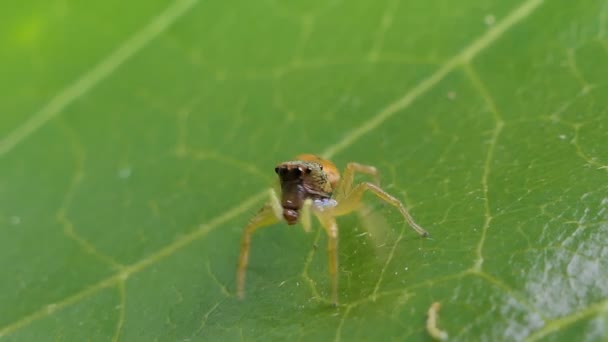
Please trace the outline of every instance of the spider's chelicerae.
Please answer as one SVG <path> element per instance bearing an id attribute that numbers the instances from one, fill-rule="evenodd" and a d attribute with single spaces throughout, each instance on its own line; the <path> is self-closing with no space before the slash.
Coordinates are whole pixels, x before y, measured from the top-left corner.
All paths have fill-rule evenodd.
<path id="1" fill-rule="evenodd" d="M 338 228 L 335 217 L 347 214 L 359 208 L 362 197 L 365 191 L 370 191 L 379 198 L 397 208 L 411 227 L 422 236 L 428 236 L 428 232 L 417 224 L 400 201 L 383 190 L 378 185 L 378 173 L 375 167 L 354 163 L 348 163 L 344 171 L 342 181 L 338 171 L 334 164 L 314 155 L 306 154 L 298 156 L 297 160 L 284 162 L 276 166 L 275 171 L 279 178 L 281 189 L 281 195 L 280 200 L 274 190 L 270 190 L 270 200 L 250 221 L 243 232 L 240 249 L 237 272 L 237 293 L 240 298 L 244 298 L 245 275 L 248 262 L 251 240 L 251 235 L 258 229 L 284 220 L 290 225 L 296 224 L 300 220 L 305 231 L 311 231 L 311 213 L 315 215 L 326 232 L 328 236 L 329 270 L 332 287 L 332 301 L 334 305 L 338 305 Z M 360 183 L 353 187 L 354 176 L 355 172 L 371 175 L 375 178 L 375 184 L 367 182 Z"/>

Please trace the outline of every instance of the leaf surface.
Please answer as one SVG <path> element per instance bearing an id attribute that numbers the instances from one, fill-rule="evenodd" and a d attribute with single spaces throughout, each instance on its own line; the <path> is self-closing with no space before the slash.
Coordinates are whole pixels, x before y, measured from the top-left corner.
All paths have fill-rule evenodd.
<path id="1" fill-rule="evenodd" d="M 126 3 L 117 1 L 81 4 L 61 1 L 25 1 L 2 12 L 0 67 L 0 233 L 0 340 L 60 340 L 429 340 L 425 327 L 426 311 L 434 301 L 442 303 L 438 326 L 456 340 L 605 340 L 608 335 L 608 20 L 607 1 L 568 2 L 533 0 L 518 2 L 475 0 L 455 2 L 357 1 L 240 2 L 180 0 Z M 349 160 L 374 165 L 381 171 L 382 187 L 405 203 L 418 223 L 431 232 L 431 239 L 419 238 L 394 209 L 368 194 L 360 213 L 340 218 L 340 307 L 330 308 L 325 235 L 317 227 L 310 234 L 279 223 L 254 234 L 245 301 L 235 299 L 235 268 L 242 228 L 264 202 L 267 190 L 275 183 L 274 165 L 303 152 L 320 153 L 343 167 Z"/>

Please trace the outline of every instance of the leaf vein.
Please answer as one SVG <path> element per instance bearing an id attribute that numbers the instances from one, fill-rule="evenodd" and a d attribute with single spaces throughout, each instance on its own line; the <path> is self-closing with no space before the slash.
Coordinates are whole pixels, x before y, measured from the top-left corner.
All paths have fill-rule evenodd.
<path id="1" fill-rule="evenodd" d="M 214 229 L 233 218 L 241 214 L 260 202 L 262 198 L 266 197 L 268 191 L 263 191 L 247 199 L 238 205 L 218 216 L 207 223 L 202 225 L 196 230 L 177 239 L 172 243 L 143 259 L 129 266 L 124 267 L 122 271 L 103 279 L 95 284 L 68 297 L 56 303 L 47 305 L 27 316 L 4 327 L 0 328 L 0 338 L 9 334 L 23 327 L 36 320 L 46 317 L 66 307 L 83 299 L 87 298 L 105 288 L 116 285 L 120 282 L 125 281 L 128 277 L 141 271 L 159 261 L 171 255 L 185 246 L 205 236 Z"/>
<path id="2" fill-rule="evenodd" d="M 169 27 L 196 4 L 199 0 L 177 0 L 145 26 L 124 42 L 108 56 L 87 72 L 52 98 L 48 103 L 0 141 L 0 157 L 6 154 L 42 127 L 49 121 L 63 112 L 71 104 L 109 76 L 123 64 Z"/>
<path id="3" fill-rule="evenodd" d="M 483 261 L 483 248 L 491 222 L 493 218 L 490 206 L 489 195 L 489 187 L 488 183 L 490 172 L 492 162 L 494 158 L 494 152 L 500 135 L 504 126 L 504 122 L 501 115 L 496 108 L 495 102 L 492 97 L 487 88 L 471 64 L 468 63 L 464 65 L 465 71 L 469 78 L 488 106 L 494 118 L 495 122 L 483 167 L 481 183 L 484 201 L 484 222 L 481 233 L 480 239 L 476 248 L 476 259 L 473 266 L 473 270 L 478 271 L 482 271 Z"/>
<path id="4" fill-rule="evenodd" d="M 528 0 L 523 3 L 508 15 L 505 19 L 494 26 L 485 33 L 468 45 L 459 53 L 447 60 L 441 67 L 428 77 L 420 82 L 401 97 L 384 108 L 379 112 L 361 125 L 347 133 L 341 140 L 327 148 L 321 155 L 325 158 L 330 159 L 335 155 L 348 147 L 365 135 L 376 128 L 397 113 L 409 107 L 412 103 L 431 89 L 442 80 L 457 67 L 463 64 L 469 63 L 482 51 L 489 46 L 501 36 L 506 31 L 533 13 L 535 9 L 543 3 L 543 0 Z"/>

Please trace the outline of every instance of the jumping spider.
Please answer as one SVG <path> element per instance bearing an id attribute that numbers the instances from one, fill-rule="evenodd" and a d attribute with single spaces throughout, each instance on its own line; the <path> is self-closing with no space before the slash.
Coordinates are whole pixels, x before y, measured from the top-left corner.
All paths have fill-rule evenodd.
<path id="1" fill-rule="evenodd" d="M 422 236 L 427 237 L 429 233 L 416 223 L 400 201 L 383 190 L 378 185 L 378 173 L 375 167 L 354 163 L 348 163 L 343 173 L 343 178 L 340 182 L 340 174 L 333 163 L 311 154 L 297 156 L 297 160 L 284 162 L 276 166 L 275 171 L 278 175 L 281 188 L 281 198 L 279 199 L 275 191 L 271 189 L 269 193 L 270 200 L 250 221 L 243 231 L 237 270 L 237 293 L 240 298 L 244 297 L 245 276 L 250 249 L 251 235 L 258 229 L 284 220 L 290 225 L 294 225 L 300 220 L 306 233 L 311 230 L 311 212 L 315 215 L 328 235 L 329 271 L 331 277 L 332 291 L 332 304 L 338 305 L 338 228 L 335 217 L 347 214 L 359 208 L 362 197 L 365 191 L 370 191 L 379 198 L 397 208 L 411 227 Z M 371 175 L 376 179 L 376 184 L 364 182 L 353 187 L 354 172 Z"/>

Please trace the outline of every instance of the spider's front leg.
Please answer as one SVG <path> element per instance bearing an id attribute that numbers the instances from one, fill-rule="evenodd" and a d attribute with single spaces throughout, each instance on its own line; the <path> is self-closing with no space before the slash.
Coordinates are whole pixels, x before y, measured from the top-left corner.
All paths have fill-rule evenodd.
<path id="1" fill-rule="evenodd" d="M 332 302 L 336 307 L 338 304 L 338 227 L 335 218 L 330 214 L 318 213 L 317 216 L 319 220 L 326 232 L 328 237 L 328 259 L 329 271 L 331 279 L 332 289 Z"/>
<path id="2" fill-rule="evenodd" d="M 264 206 L 249 222 L 243 232 L 241 240 L 240 253 L 238 261 L 237 274 L 237 294 L 239 298 L 244 298 L 244 291 L 246 270 L 248 263 L 251 240 L 251 235 L 258 229 L 278 222 L 283 219 L 282 214 L 283 209 L 275 191 L 272 188 L 269 192 L 270 199 Z"/>
<path id="3" fill-rule="evenodd" d="M 339 186 L 336 199 L 339 205 L 335 208 L 336 215 L 343 215 L 358 209 L 362 197 L 365 191 L 370 191 L 379 198 L 384 201 L 397 208 L 408 223 L 417 233 L 425 237 L 429 236 L 429 233 L 417 224 L 404 206 L 401 201 L 389 194 L 378 186 L 378 174 L 375 167 L 354 163 L 349 163 L 344 172 L 344 177 Z M 373 175 L 375 178 L 376 184 L 365 182 L 359 184 L 353 188 L 354 172 L 358 172 Z"/>

